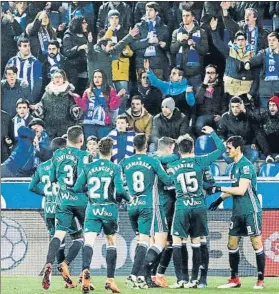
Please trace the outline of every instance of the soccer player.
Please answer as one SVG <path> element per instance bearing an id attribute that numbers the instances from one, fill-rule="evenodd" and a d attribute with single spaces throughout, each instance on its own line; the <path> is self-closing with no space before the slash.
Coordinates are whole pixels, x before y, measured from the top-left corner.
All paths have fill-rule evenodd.
<path id="1" fill-rule="evenodd" d="M 151 157 L 146 154 L 147 150 L 147 140 L 145 134 L 140 133 L 135 136 L 133 143 L 136 154 L 128 158 L 123 159 L 120 164 L 123 170 L 125 175 L 129 193 L 134 196 L 133 204 L 128 205 L 128 213 L 134 233 L 139 233 L 139 240 L 135 255 L 133 267 L 130 276 L 126 279 L 126 284 L 133 287 L 146 288 L 153 282 L 149 280 L 152 266 L 164 248 L 166 244 L 168 228 L 166 219 L 164 215 L 164 211 L 159 207 L 158 182 L 158 178 L 167 186 L 172 184 L 171 179 L 164 170 L 159 160 Z M 155 243 L 147 250 L 149 242 L 149 238 L 154 235 Z"/>
<path id="2" fill-rule="evenodd" d="M 49 289 L 51 281 L 52 266 L 54 262 L 56 253 L 58 252 L 60 245 L 70 227 L 75 216 L 78 220 L 82 228 L 83 227 L 87 202 L 87 198 L 85 193 L 73 193 L 72 189 L 78 176 L 84 166 L 89 160 L 87 151 L 81 151 L 80 149 L 84 142 L 84 137 L 82 129 L 80 126 L 71 126 L 67 132 L 67 145 L 66 147 L 55 152 L 52 158 L 52 163 L 50 171 L 50 180 L 52 184 L 58 182 L 59 186 L 59 191 L 58 193 L 55 220 L 56 224 L 54 236 L 50 242 L 42 281 L 42 285 L 45 290 Z M 65 281 L 69 284 L 74 284 L 70 275 L 67 263 L 63 262 L 60 269 L 62 275 Z M 83 244 L 83 240 L 76 246 L 79 246 L 78 251 Z"/>
<path id="3" fill-rule="evenodd" d="M 257 194 L 257 176 L 253 164 L 243 155 L 244 141 L 241 136 L 231 136 L 226 142 L 227 152 L 230 158 L 234 159 L 234 162 L 231 174 L 232 180 L 232 187 L 215 187 L 215 192 L 222 192 L 220 197 L 210 205 L 209 210 L 216 210 L 222 201 L 227 198 L 233 196 L 233 207 L 231 221 L 229 228 L 228 248 L 229 250 L 229 260 L 231 271 L 231 277 L 228 281 L 228 283 L 217 287 L 222 289 L 229 288 L 239 288 L 241 284 L 238 274 L 238 266 L 240 257 L 238 244 L 241 236 L 249 236 L 253 247 L 255 251 L 258 273 L 258 280 L 253 289 L 264 289 L 264 283 L 265 255 L 261 235 L 262 210 Z"/>
<path id="4" fill-rule="evenodd" d="M 203 192 L 203 175 L 205 168 L 221 156 L 225 149 L 224 144 L 211 127 L 205 126 L 202 130 L 202 132 L 211 136 L 215 142 L 217 149 L 208 155 L 198 156 L 194 156 L 194 140 L 188 134 L 179 137 L 177 141 L 181 159 L 169 165 L 170 172 L 172 173 L 172 177 L 175 184 L 176 196 L 176 201 L 173 222 L 171 230 L 173 241 L 173 258 L 177 280 L 177 288 L 197 288 L 198 284 L 198 274 L 201 263 L 200 236 L 205 236 L 208 234 L 207 229 L 207 215 Z M 190 281 L 186 283 L 187 277 L 182 272 L 182 257 L 181 248 L 183 239 L 188 237 L 189 234 L 191 238 L 191 244 L 193 252 L 193 262 L 192 275 Z"/>
<path id="5" fill-rule="evenodd" d="M 29 190 L 40 195 L 45 196 L 45 202 L 44 211 L 45 221 L 49 232 L 50 240 L 53 238 L 55 231 L 55 222 L 56 200 L 58 193 L 59 188 L 57 184 L 50 182 L 50 172 L 52 160 L 50 158 L 49 160 L 39 165 L 29 184 Z M 77 255 L 83 243 L 83 235 L 81 227 L 76 219 L 73 219 L 71 226 L 68 231 L 73 242 L 69 249 L 67 257 L 65 259 L 65 238 L 64 238 L 56 255 L 58 266 L 58 271 L 62 269 L 65 262 L 68 266 L 72 262 Z M 59 137 L 52 139 L 51 148 L 53 153 L 58 149 L 65 148 L 67 143 L 66 139 Z M 74 283 L 68 283 L 67 278 L 65 281 L 65 288 L 72 288 L 76 286 Z"/>
<path id="6" fill-rule="evenodd" d="M 116 234 L 118 230 L 118 209 L 116 201 L 119 196 L 129 202 L 133 199 L 126 193 L 122 183 L 121 170 L 119 166 L 111 162 L 113 147 L 113 139 L 107 137 L 101 139 L 98 145 L 99 151 L 100 159 L 86 165 L 79 177 L 74 187 L 74 192 L 83 192 L 88 188 L 89 201 L 87 206 L 85 224 L 84 228 L 85 234 L 85 238 L 83 254 L 83 270 L 82 293 L 89 293 L 90 279 L 90 265 L 93 254 L 93 248 L 97 235 L 103 230 L 107 240 L 107 252 L 106 256 L 107 268 L 107 279 L 105 289 L 110 290 L 114 293 L 121 293 L 114 280 L 117 256 L 116 245 Z"/>

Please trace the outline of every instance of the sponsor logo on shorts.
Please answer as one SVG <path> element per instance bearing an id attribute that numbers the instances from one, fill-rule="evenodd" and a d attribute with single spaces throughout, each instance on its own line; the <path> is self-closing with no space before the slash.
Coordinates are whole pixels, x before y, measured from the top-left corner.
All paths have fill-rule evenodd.
<path id="1" fill-rule="evenodd" d="M 202 204 L 202 201 L 199 201 L 193 199 L 193 198 L 190 200 L 184 200 L 183 202 L 185 206 L 193 206 Z"/>
<path id="2" fill-rule="evenodd" d="M 96 217 L 97 215 L 102 216 L 112 216 L 112 213 L 105 210 L 105 208 L 99 209 L 100 208 L 95 208 L 93 209 L 93 213 Z"/>
<path id="3" fill-rule="evenodd" d="M 74 195 L 72 195 L 68 192 L 61 192 L 60 196 L 61 194 L 61 199 L 64 200 L 62 199 L 67 200 L 78 200 L 78 197 Z"/>

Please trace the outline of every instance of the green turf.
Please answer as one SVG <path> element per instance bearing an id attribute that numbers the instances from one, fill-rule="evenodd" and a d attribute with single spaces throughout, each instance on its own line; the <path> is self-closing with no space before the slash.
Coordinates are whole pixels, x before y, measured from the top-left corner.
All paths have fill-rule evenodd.
<path id="1" fill-rule="evenodd" d="M 138 290 L 130 289 L 125 286 L 125 277 L 117 277 L 116 280 L 118 286 L 123 294 L 140 293 L 162 293 L 166 294 L 177 293 L 203 293 L 208 294 L 215 293 L 213 294 L 230 293 L 244 293 L 248 294 L 262 293 L 279 294 L 279 278 L 266 278 L 264 290 L 253 290 L 253 286 L 255 282 L 255 278 L 242 278 L 242 287 L 238 289 L 227 289 L 229 290 L 216 289 L 217 286 L 226 282 L 226 278 L 222 277 L 213 277 L 209 278 L 209 286 L 205 289 L 162 289 L 160 288 L 144 290 Z M 81 293 L 80 287 L 73 289 L 63 289 L 63 282 L 61 277 L 56 276 L 52 278 L 52 283 L 51 287 L 47 292 L 41 288 L 41 277 L 1 277 L 1 293 L 6 294 L 23 294 L 56 293 L 66 293 L 70 294 Z M 105 277 L 93 277 L 93 282 L 96 288 L 96 290 L 90 293 L 108 293 L 104 288 Z M 168 280 L 170 284 L 175 281 L 174 277 L 169 277 Z"/>

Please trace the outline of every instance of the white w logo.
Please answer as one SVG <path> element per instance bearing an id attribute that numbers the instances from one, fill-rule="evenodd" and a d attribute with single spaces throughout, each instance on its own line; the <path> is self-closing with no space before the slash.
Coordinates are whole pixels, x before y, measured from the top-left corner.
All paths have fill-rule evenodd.
<path id="1" fill-rule="evenodd" d="M 47 213 L 54 214 L 55 212 L 55 205 L 51 205 L 53 206 L 46 206 L 45 209 L 46 214 Z"/>
<path id="2" fill-rule="evenodd" d="M 102 216 L 104 213 L 104 208 L 101 209 L 101 211 L 98 207 L 97 209 L 93 209 L 93 214 L 96 215 Z"/>
<path id="3" fill-rule="evenodd" d="M 64 192 L 66 193 L 61 192 L 61 198 L 64 199 L 69 200 L 70 194 L 68 192 Z"/>

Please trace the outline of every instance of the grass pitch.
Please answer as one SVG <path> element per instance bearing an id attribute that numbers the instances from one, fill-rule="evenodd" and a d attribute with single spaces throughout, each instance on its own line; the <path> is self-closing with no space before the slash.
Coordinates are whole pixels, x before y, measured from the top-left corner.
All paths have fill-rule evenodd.
<path id="1" fill-rule="evenodd" d="M 223 294 L 232 293 L 244 293 L 249 294 L 262 293 L 279 294 L 279 277 L 275 278 L 265 278 L 265 290 L 254 290 L 253 287 L 256 281 L 255 277 L 241 278 L 242 285 L 241 288 L 235 289 L 216 289 L 216 287 L 226 282 L 226 277 L 209 277 L 208 286 L 206 289 L 166 289 L 158 288 L 143 290 L 135 290 L 126 287 L 125 282 L 126 277 L 116 277 L 117 284 L 123 294 L 154 293 L 158 294 L 187 293 L 193 293 L 218 294 L 225 293 Z M 41 286 L 41 281 L 42 277 L 20 277 L 1 277 L 1 293 L 6 294 L 26 294 L 55 293 L 59 294 L 68 293 L 72 294 L 81 293 L 80 285 L 79 287 L 72 289 L 65 289 L 62 278 L 58 276 L 53 276 L 51 288 L 47 291 L 43 290 Z M 92 276 L 92 282 L 94 283 L 96 290 L 90 293 L 109 293 L 104 289 L 105 277 L 96 277 Z M 175 281 L 175 277 L 168 277 L 168 283 L 171 284 Z"/>

